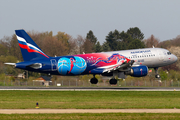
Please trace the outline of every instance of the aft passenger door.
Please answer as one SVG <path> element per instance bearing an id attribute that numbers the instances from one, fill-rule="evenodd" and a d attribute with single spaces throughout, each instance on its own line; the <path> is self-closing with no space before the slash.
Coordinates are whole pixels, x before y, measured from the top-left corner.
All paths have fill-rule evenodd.
<path id="1" fill-rule="evenodd" d="M 57 64 L 55 59 L 51 59 L 51 70 L 53 71 L 57 70 L 57 66 L 56 68 Z"/>

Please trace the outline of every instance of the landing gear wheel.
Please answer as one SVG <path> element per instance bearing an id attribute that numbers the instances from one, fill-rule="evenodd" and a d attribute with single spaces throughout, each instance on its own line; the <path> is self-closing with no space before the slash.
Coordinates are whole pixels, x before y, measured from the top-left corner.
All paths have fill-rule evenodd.
<path id="1" fill-rule="evenodd" d="M 155 75 L 156 78 L 160 78 L 160 75 L 158 74 Z"/>
<path id="2" fill-rule="evenodd" d="M 92 83 L 90 84 L 97 84 L 98 83 L 98 79 L 96 78 L 91 78 L 90 82 Z"/>
<path id="3" fill-rule="evenodd" d="M 117 80 L 115 79 L 110 79 L 109 83 L 112 85 L 116 85 L 117 84 Z"/>
<path id="4" fill-rule="evenodd" d="M 160 79 L 160 75 L 158 73 L 158 67 L 153 69 L 155 70 L 155 77 L 156 78 Z"/>

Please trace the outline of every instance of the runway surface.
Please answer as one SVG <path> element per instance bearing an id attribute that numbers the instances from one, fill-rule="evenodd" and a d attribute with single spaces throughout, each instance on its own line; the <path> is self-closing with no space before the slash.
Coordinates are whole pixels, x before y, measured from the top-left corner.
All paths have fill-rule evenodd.
<path id="1" fill-rule="evenodd" d="M 0 114 L 30 114 L 49 113 L 50 114 L 55 113 L 53 114 L 58 113 L 180 113 L 180 109 L 0 109 Z"/>
<path id="2" fill-rule="evenodd" d="M 46 90 L 61 91 L 180 91 L 180 87 L 36 87 L 20 86 L 0 86 L 0 90 Z"/>

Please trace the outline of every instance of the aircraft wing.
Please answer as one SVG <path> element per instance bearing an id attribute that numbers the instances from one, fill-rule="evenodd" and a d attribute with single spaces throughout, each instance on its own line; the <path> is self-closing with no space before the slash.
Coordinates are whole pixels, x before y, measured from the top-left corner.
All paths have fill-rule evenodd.
<path id="1" fill-rule="evenodd" d="M 125 62 L 121 64 L 117 64 L 113 66 L 111 66 L 109 67 L 104 69 L 103 73 L 107 73 L 105 72 L 109 73 L 113 71 L 127 71 L 130 66 L 131 68 L 132 64 L 133 66 L 134 60 L 131 60 L 127 62 L 126 60 Z"/>

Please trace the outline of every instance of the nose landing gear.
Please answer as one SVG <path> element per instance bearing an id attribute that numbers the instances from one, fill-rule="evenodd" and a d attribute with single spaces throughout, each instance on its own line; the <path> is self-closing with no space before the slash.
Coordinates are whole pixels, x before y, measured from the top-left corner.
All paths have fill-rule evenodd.
<path id="1" fill-rule="evenodd" d="M 155 78 L 156 78 L 160 79 L 160 75 L 158 73 L 158 68 L 154 68 L 155 72 Z"/>

